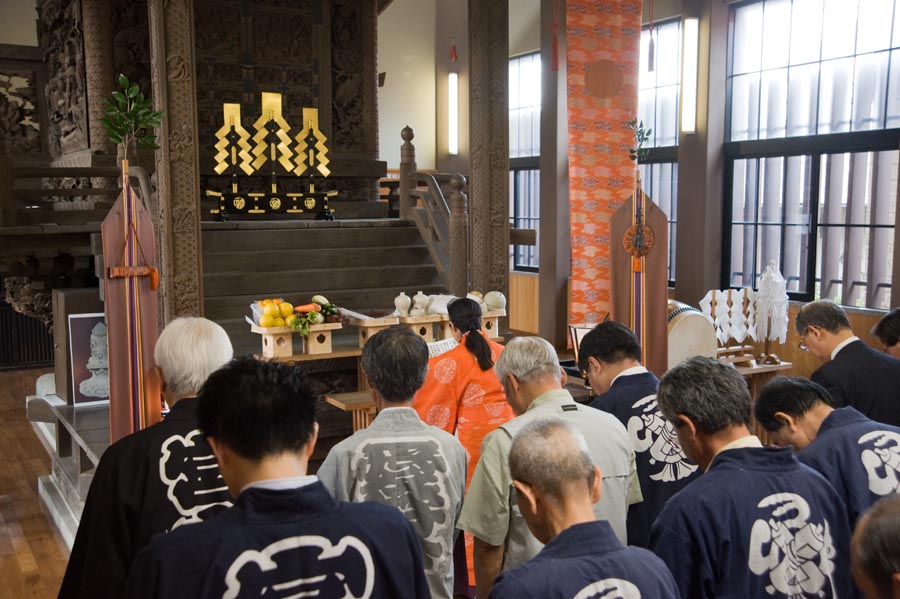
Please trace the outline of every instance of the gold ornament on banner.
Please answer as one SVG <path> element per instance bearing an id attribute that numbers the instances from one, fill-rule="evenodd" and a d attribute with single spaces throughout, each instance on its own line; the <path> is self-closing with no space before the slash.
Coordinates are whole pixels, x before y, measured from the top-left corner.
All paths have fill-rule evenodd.
<path id="1" fill-rule="evenodd" d="M 286 171 L 290 172 L 294 170 L 292 159 L 293 153 L 290 147 L 289 126 L 282 114 L 282 97 L 281 93 L 262 92 L 262 108 L 260 116 L 253 126 L 256 132 L 253 138 L 255 145 L 253 149 L 254 160 L 253 167 L 257 170 L 268 161 L 278 161 Z M 269 139 L 270 133 L 274 134 L 279 143 L 275 143 Z"/>
<path id="2" fill-rule="evenodd" d="M 240 104 L 234 103 L 224 103 L 223 108 L 223 126 L 215 134 L 217 141 L 214 147 L 218 151 L 214 158 L 216 162 L 214 169 L 216 173 L 220 175 L 232 166 L 239 167 L 246 175 L 252 175 L 255 170 L 252 164 L 253 157 L 251 153 L 250 135 L 243 127 L 241 123 L 241 111 Z"/>
<path id="3" fill-rule="evenodd" d="M 328 151 L 326 144 L 326 138 L 319 128 L 318 108 L 303 108 L 303 127 L 294 139 L 298 142 L 295 147 L 297 165 L 293 172 L 299 176 L 312 176 L 316 170 L 324 177 L 328 177 L 330 173 L 328 166 L 330 160 L 327 155 Z"/>

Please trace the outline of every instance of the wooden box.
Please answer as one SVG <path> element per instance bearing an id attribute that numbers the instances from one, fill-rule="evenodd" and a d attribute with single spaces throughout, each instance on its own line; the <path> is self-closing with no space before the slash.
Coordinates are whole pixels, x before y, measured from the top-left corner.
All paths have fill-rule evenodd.
<path id="1" fill-rule="evenodd" d="M 482 317 L 482 328 L 490 338 L 495 339 L 500 337 L 500 332 L 499 319 L 506 316 L 506 311 L 503 309 L 500 310 L 488 311 L 483 312 Z"/>
<path id="2" fill-rule="evenodd" d="M 310 333 L 308 337 L 302 337 L 302 353 L 313 355 L 332 353 L 332 331 L 343 328 L 341 323 L 322 323 L 324 324 L 310 325 Z"/>
<path id="3" fill-rule="evenodd" d="M 398 324 L 399 320 L 397 316 L 388 316 L 388 317 L 364 319 L 356 318 L 349 318 L 348 322 L 353 325 L 358 327 L 358 344 L 361 349 L 367 340 L 373 335 L 394 325 Z"/>
<path id="4" fill-rule="evenodd" d="M 289 356 L 293 354 L 292 339 L 292 329 L 289 327 L 261 327 L 255 324 L 251 326 L 251 331 L 262 335 L 262 356 L 268 358 Z"/>
<path id="5" fill-rule="evenodd" d="M 434 329 L 434 324 L 440 322 L 441 318 L 439 314 L 414 317 L 408 316 L 406 317 L 402 316 L 398 317 L 399 323 L 406 326 L 421 336 L 427 342 L 432 342 L 436 340 Z"/>
<path id="6" fill-rule="evenodd" d="M 52 300 L 54 323 L 53 333 L 54 343 L 54 362 L 56 394 L 70 404 L 74 401 L 71 396 L 72 378 L 71 366 L 69 357 L 68 318 L 69 314 L 94 313 L 104 312 L 104 307 L 97 288 L 69 288 L 67 289 L 53 289 L 52 294 Z"/>

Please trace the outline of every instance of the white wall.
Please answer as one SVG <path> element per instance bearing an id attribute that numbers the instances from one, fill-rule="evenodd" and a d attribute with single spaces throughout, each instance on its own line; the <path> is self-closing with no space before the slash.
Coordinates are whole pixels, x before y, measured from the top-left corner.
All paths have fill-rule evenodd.
<path id="1" fill-rule="evenodd" d="M 509 0 L 509 56 L 515 56 L 540 50 L 540 0 Z"/>
<path id="2" fill-rule="evenodd" d="M 37 14 L 35 0 L 0 0 L 0 44 L 8 44 L 32 46 L 38 46 L 36 26 Z"/>
<path id="3" fill-rule="evenodd" d="M 385 86 L 378 89 L 379 113 L 379 160 L 386 160 L 388 169 L 399 168 L 401 138 L 399 133 L 406 124 L 414 129 L 417 163 L 418 169 L 434 169 L 436 141 L 435 96 L 436 13 L 438 0 L 394 0 L 378 18 L 378 72 L 387 72 Z M 446 48 L 449 53 L 449 40 Z"/>

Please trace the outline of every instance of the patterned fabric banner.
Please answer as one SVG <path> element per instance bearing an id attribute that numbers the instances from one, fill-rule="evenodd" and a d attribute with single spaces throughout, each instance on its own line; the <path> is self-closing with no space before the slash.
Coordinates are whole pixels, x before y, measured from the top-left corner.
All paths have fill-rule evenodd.
<path id="1" fill-rule="evenodd" d="M 637 98 L 641 0 L 570 0 L 567 4 L 567 94 L 569 145 L 568 149 L 571 234 L 570 322 L 599 322 L 610 307 L 610 217 L 632 193 L 635 182 L 635 163 L 629 159 L 629 148 L 634 146 L 634 135 L 627 125 L 637 112 Z"/>

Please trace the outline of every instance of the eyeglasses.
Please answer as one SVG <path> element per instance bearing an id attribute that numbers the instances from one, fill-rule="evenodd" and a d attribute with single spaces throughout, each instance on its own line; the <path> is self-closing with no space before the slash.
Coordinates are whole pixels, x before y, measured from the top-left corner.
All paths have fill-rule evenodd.
<path id="1" fill-rule="evenodd" d="M 808 346 L 806 345 L 804 341 L 803 342 L 802 340 L 798 342 L 798 347 L 801 351 L 808 352 L 809 350 Z"/>

